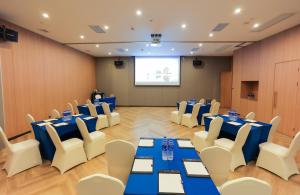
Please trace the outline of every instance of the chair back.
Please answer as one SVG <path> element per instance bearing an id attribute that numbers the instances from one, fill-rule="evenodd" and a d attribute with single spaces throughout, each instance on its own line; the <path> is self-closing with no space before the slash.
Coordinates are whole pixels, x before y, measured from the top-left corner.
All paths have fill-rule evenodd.
<path id="1" fill-rule="evenodd" d="M 205 103 L 205 99 L 203 98 L 201 98 L 198 103 L 203 104 Z"/>
<path id="2" fill-rule="evenodd" d="M 295 136 L 292 141 L 289 147 L 288 152 L 288 156 L 294 157 L 294 155 L 295 157 L 297 152 L 300 148 L 300 130 Z"/>
<path id="3" fill-rule="evenodd" d="M 255 114 L 254 112 L 249 112 L 245 117 L 245 119 L 252 120 L 254 120 L 256 115 Z"/>
<path id="4" fill-rule="evenodd" d="M 272 188 L 270 184 L 264 181 L 255 178 L 249 177 L 244 177 L 236 179 L 227 182 L 223 185 L 221 186 L 220 191 L 221 195 L 271 195 L 272 193 Z"/>
<path id="5" fill-rule="evenodd" d="M 67 106 L 68 110 L 70 110 L 72 115 L 76 114 L 74 112 L 73 105 L 69 102 L 68 101 Z"/>
<path id="6" fill-rule="evenodd" d="M 98 116 L 97 112 L 96 107 L 95 105 L 90 103 L 89 105 L 88 103 L 88 108 L 91 116 L 96 117 Z"/>
<path id="7" fill-rule="evenodd" d="M 3 130 L 1 126 L 0 129 L 0 138 L 1 142 L 5 145 L 5 148 L 6 146 L 11 153 L 12 151 L 12 146 L 8 140 L 6 135 Z"/>
<path id="8" fill-rule="evenodd" d="M 237 149 L 241 149 L 245 143 L 250 131 L 251 127 L 252 126 L 247 123 L 243 125 L 239 130 L 235 139 L 234 143 L 233 150 Z"/>
<path id="9" fill-rule="evenodd" d="M 88 104 L 92 104 L 91 100 L 89 99 L 87 99 L 86 103 Z"/>
<path id="10" fill-rule="evenodd" d="M 183 115 L 184 114 L 186 109 L 187 103 L 186 101 L 181 101 L 179 105 L 179 115 Z"/>
<path id="11" fill-rule="evenodd" d="M 125 188 L 124 184 L 119 180 L 113 177 L 107 175 L 101 174 L 94 174 L 81 179 L 80 180 L 77 186 L 77 189 L 78 195 L 123 195 Z"/>
<path id="12" fill-rule="evenodd" d="M 275 116 L 271 121 L 270 124 L 272 125 L 270 130 L 269 133 L 268 138 L 268 142 L 271 142 L 272 139 L 279 126 L 281 119 L 279 116 Z"/>
<path id="13" fill-rule="evenodd" d="M 49 124 L 47 124 L 46 127 L 47 132 L 49 135 L 51 139 L 55 146 L 56 150 L 60 150 L 62 151 L 64 150 L 63 147 L 61 140 L 54 127 Z"/>
<path id="14" fill-rule="evenodd" d="M 220 133 L 220 130 L 222 126 L 223 122 L 223 118 L 219 117 L 216 117 L 216 118 L 212 120 L 209 126 L 209 132 L 208 130 L 207 140 L 211 140 L 212 141 L 217 139 Z"/>
<path id="15" fill-rule="evenodd" d="M 213 147 L 208 147 L 203 149 L 200 153 L 200 157 L 202 161 L 206 167 L 211 177 L 216 185 L 219 186 L 223 184 L 227 179 L 229 175 L 230 171 L 231 159 L 232 158 L 231 153 L 227 150 L 223 148 L 216 146 L 211 146 Z M 220 165 L 220 161 L 217 159 L 221 159 L 221 164 L 223 165 Z"/>
<path id="16" fill-rule="evenodd" d="M 73 101 L 75 106 L 78 106 L 79 104 L 77 100 L 75 100 Z"/>
<path id="17" fill-rule="evenodd" d="M 200 103 L 196 103 L 193 107 L 192 114 L 192 118 L 195 119 L 197 118 L 201 104 Z"/>
<path id="18" fill-rule="evenodd" d="M 51 118 L 54 119 L 60 118 L 61 116 L 58 110 L 57 109 L 53 109 L 51 113 Z"/>
<path id="19" fill-rule="evenodd" d="M 211 105 L 210 114 L 213 115 L 217 115 L 219 111 L 220 106 L 220 102 L 215 102 L 215 103 Z"/>
<path id="20" fill-rule="evenodd" d="M 84 140 L 84 142 L 91 142 L 92 140 L 87 127 L 85 123 L 81 118 L 77 117 L 76 120 L 77 125 Z"/>
<path id="21" fill-rule="evenodd" d="M 129 173 L 130 173 L 135 154 L 135 148 L 133 144 L 129 142 L 122 140 L 114 140 L 109 142 L 108 142 L 105 147 L 105 155 L 107 160 L 108 166 L 108 171 L 109 175 L 115 177 L 119 179 L 125 184 L 126 184 Z"/>
<path id="22" fill-rule="evenodd" d="M 79 112 L 78 108 L 79 104 L 77 100 L 74 100 L 73 103 L 74 106 L 74 110 L 75 114 L 79 114 Z"/>
<path id="23" fill-rule="evenodd" d="M 109 118 L 111 116 L 111 112 L 109 106 L 109 104 L 108 104 L 104 102 L 103 101 L 102 106 L 105 116 L 106 114 Z"/>
<path id="24" fill-rule="evenodd" d="M 28 123 L 31 127 L 31 123 L 35 122 L 35 121 L 34 117 L 30 114 L 27 114 L 26 117 Z"/>
<path id="25" fill-rule="evenodd" d="M 212 105 L 217 102 L 216 99 L 212 99 L 210 103 L 212 104 L 210 105 Z"/>

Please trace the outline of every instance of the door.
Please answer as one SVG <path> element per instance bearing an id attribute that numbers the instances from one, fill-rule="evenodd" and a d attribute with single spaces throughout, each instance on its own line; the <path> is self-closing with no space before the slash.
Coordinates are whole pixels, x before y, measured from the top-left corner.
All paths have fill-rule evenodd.
<path id="1" fill-rule="evenodd" d="M 278 131 L 286 135 L 290 136 L 294 136 L 296 131 L 297 119 L 297 108 L 298 91 L 299 73 L 299 61 L 292 61 L 288 62 L 279 63 L 275 64 L 274 90 L 273 101 L 273 116 L 279 115 L 281 118 L 281 122 Z"/>
<path id="2" fill-rule="evenodd" d="M 232 72 L 221 72 L 220 77 L 220 102 L 222 107 L 227 108 L 231 108 L 232 96 Z"/>

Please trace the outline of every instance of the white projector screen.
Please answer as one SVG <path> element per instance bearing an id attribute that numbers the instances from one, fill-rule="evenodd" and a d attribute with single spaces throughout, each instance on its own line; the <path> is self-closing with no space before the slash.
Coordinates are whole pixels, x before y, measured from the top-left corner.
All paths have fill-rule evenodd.
<path id="1" fill-rule="evenodd" d="M 140 86 L 179 86 L 180 84 L 180 57 L 135 57 L 135 85 Z"/>

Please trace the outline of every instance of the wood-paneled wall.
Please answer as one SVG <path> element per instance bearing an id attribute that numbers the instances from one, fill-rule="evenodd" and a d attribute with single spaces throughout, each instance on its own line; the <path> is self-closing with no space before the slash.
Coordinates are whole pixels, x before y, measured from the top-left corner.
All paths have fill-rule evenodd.
<path id="1" fill-rule="evenodd" d="M 298 26 L 280 33 L 254 44 L 238 50 L 234 52 L 233 61 L 233 78 L 232 103 L 233 107 L 243 114 L 245 114 L 250 111 L 256 112 L 258 120 L 267 121 L 269 122 L 273 115 L 273 103 L 274 81 L 274 76 L 275 64 L 296 60 L 300 60 L 300 24 Z M 254 101 L 240 98 L 241 82 L 244 80 L 255 81 L 255 80 L 259 81 L 258 97 L 258 101 Z M 299 125 L 298 129 L 300 129 Z"/>
<path id="2" fill-rule="evenodd" d="M 30 128 L 25 119 L 25 114 L 30 113 L 38 120 L 47 118 L 52 109 L 56 108 L 60 111 L 66 110 L 66 103 L 75 99 L 83 102 L 89 97 L 90 93 L 96 86 L 95 63 L 95 59 L 90 56 L 63 45 L 47 38 L 41 36 L 17 26 L 0 20 L 0 23 L 8 26 L 19 32 L 19 43 L 0 42 L 1 67 L 3 91 L 4 115 L 4 128 L 9 138 L 16 135 L 29 130 Z"/>

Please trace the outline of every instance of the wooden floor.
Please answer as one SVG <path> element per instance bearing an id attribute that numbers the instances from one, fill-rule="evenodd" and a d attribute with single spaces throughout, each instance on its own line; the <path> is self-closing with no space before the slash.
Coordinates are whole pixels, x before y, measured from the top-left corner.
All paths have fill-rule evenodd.
<path id="1" fill-rule="evenodd" d="M 5 171 L 0 170 L 0 195 L 8 194 L 25 195 L 33 194 L 38 195 L 67 195 L 76 194 L 76 184 L 80 178 L 96 173 L 102 173 L 107 174 L 107 166 L 104 154 L 81 165 L 80 165 L 61 175 L 57 169 L 50 166 L 50 162 L 44 162 L 43 165 L 27 170 L 7 179 Z M 104 130 L 107 136 L 108 140 L 117 139 L 122 139 L 133 142 L 136 146 L 140 137 L 159 137 L 166 136 L 178 138 L 192 138 L 194 131 L 203 130 L 203 126 L 191 129 L 174 124 L 169 121 L 170 112 L 175 108 L 155 107 L 122 107 L 117 109 L 121 116 L 121 124 Z M 247 166 L 238 168 L 235 172 L 230 175 L 230 179 L 246 176 L 255 177 L 269 182 L 273 187 L 273 195 L 293 195 L 300 194 L 300 175 L 292 176 L 288 182 L 263 169 L 256 167 L 253 162 Z M 287 146 L 291 140 L 287 137 L 276 133 L 275 142 Z M 6 156 L 5 151 L 0 151 L 0 166 L 2 167 Z M 31 135 L 26 135 L 13 141 L 20 141 L 33 136 Z M 298 168 L 300 166 L 299 152 L 297 156 L 298 162 Z"/>

